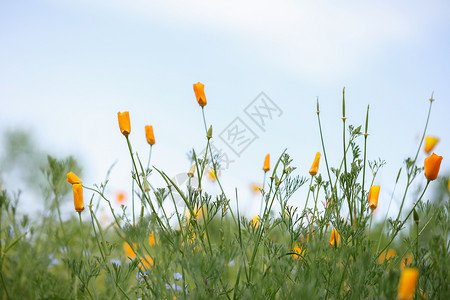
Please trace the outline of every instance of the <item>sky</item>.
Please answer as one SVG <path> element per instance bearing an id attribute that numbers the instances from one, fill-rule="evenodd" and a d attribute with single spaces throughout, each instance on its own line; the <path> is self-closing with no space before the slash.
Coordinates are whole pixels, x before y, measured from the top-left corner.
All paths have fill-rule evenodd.
<path id="1" fill-rule="evenodd" d="M 425 123 L 430 97 L 434 91 L 434 101 L 427 133 L 441 139 L 434 152 L 444 156 L 440 174 L 448 174 L 450 170 L 446 154 L 450 152 L 448 128 L 450 63 L 450 2 L 441 1 L 332 1 L 200 1 L 50 0 L 18 1 L 0 0 L 0 127 L 2 131 L 20 128 L 30 132 L 37 142 L 36 147 L 58 157 L 74 155 L 82 165 L 84 183 L 89 186 L 100 183 L 111 165 L 115 162 L 107 192 L 111 198 L 118 191 L 131 192 L 131 164 L 125 140 L 118 128 L 117 111 L 130 111 L 133 148 L 146 163 L 148 152 L 144 131 L 144 125 L 153 125 L 156 141 L 152 154 L 152 164 L 173 177 L 187 172 L 191 168 L 186 154 L 193 148 L 199 153 L 205 146 L 205 135 L 201 109 L 196 102 L 192 86 L 197 82 L 203 82 L 208 103 L 205 109 L 206 122 L 213 125 L 213 144 L 233 161 L 220 175 L 229 196 L 234 203 L 234 189 L 238 188 L 240 208 L 249 218 L 259 212 L 259 198 L 251 194 L 249 184 L 263 181 L 262 163 L 266 154 L 270 152 L 273 164 L 286 147 L 297 169 L 294 174 L 306 176 L 317 151 L 323 152 L 317 123 L 316 98 L 320 103 L 320 114 L 329 165 L 338 165 L 342 156 L 342 91 L 345 86 L 347 124 L 359 125 L 365 122 L 366 109 L 369 104 L 369 132 L 367 156 L 369 160 L 382 159 L 387 162 L 373 183 L 381 185 L 380 204 L 389 202 L 397 172 L 406 157 L 415 155 Z M 250 134 L 251 143 L 239 149 L 227 142 L 227 131 L 243 124 Z M 251 111 L 263 102 L 274 110 L 265 110 L 264 127 Z M 302 206 L 307 189 L 305 185 L 291 200 L 293 206 Z M 15 189 L 14 180 L 0 173 L 3 187 Z M 391 210 L 398 209 L 401 196 L 402 176 Z M 26 207 L 39 210 L 39 204 L 24 194 Z M 164 186 L 161 178 L 154 173 L 149 180 L 156 186 Z M 210 193 L 218 193 L 217 183 L 207 183 Z M 386 211 L 386 205 L 379 205 L 378 220 Z M 427 156 L 420 151 L 419 164 Z M 326 174 L 323 159 L 319 171 Z M 416 183 L 425 184 L 422 177 Z M 66 206 L 69 216 L 71 203 Z M 409 197 L 407 207 L 414 200 Z"/>

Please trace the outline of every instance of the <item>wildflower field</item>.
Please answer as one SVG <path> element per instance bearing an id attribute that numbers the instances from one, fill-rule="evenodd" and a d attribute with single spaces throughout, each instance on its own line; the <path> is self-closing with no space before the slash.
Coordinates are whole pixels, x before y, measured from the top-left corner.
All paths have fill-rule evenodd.
<path id="1" fill-rule="evenodd" d="M 0 200 L 0 299 L 340 299 L 450 299 L 449 270 L 449 238 L 450 182 L 448 177 L 439 173 L 441 162 L 448 158 L 442 153 L 432 153 L 440 139 L 427 134 L 434 98 L 429 99 L 429 110 L 423 117 L 424 129 L 416 152 L 406 158 L 392 186 L 393 192 L 390 199 L 379 199 L 381 186 L 374 185 L 377 174 L 384 164 L 383 160 L 370 161 L 366 157 L 369 121 L 369 106 L 364 125 L 350 125 L 345 114 L 345 93 L 342 102 L 342 127 L 334 133 L 342 135 L 342 145 L 328 145 L 322 136 L 320 105 L 317 99 L 317 119 L 322 146 L 310 160 L 310 170 L 295 169 L 292 156 L 280 145 L 279 153 L 271 153 L 261 159 L 261 185 L 253 188 L 260 198 L 255 204 L 261 212 L 252 218 L 239 209 L 241 200 L 238 190 L 231 194 L 225 192 L 221 179 L 219 157 L 212 152 L 211 143 L 215 138 L 214 125 L 206 123 L 207 101 L 203 83 L 193 84 L 192 104 L 199 105 L 198 122 L 204 123 L 205 153 L 191 152 L 191 169 L 185 171 L 189 179 L 183 184 L 176 183 L 164 170 L 164 166 L 154 166 L 151 162 L 152 147 L 157 146 L 153 127 L 144 123 L 146 137 L 134 137 L 130 119 L 139 112 L 119 112 L 117 136 L 130 150 L 124 154 L 132 165 L 131 205 L 115 209 L 105 192 L 109 181 L 83 182 L 80 168 L 74 158 L 56 159 L 49 156 L 39 175 L 45 180 L 44 203 L 49 214 L 44 216 L 29 216 L 16 209 L 22 198 L 16 191 L 1 189 Z M 381 222 L 374 222 L 373 214 L 380 206 L 389 207 L 394 198 L 401 201 L 400 209 L 386 215 Z M 61 200 L 73 195 L 73 217 L 66 219 L 61 218 Z M 149 153 L 133 152 L 133 138 L 147 138 Z M 203 187 L 208 176 L 216 181 L 220 190 L 219 194 L 208 194 Z M 98 210 L 100 205 L 107 205 L 112 222 L 103 222 Z M 306 191 L 299 207 L 292 205 L 290 201 L 300 188 Z M 327 151 L 338 151 L 343 154 L 340 162 L 327 161 Z M 163 178 L 165 186 L 155 186 L 151 180 L 156 177 Z M 426 178 L 425 185 L 419 184 L 417 178 Z M 394 189 L 401 182 L 404 189 Z"/>

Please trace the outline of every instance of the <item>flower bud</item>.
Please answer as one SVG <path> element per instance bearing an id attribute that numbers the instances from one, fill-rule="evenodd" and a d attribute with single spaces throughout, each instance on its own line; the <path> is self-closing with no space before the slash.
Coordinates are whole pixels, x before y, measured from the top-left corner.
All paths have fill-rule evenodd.
<path id="1" fill-rule="evenodd" d="M 338 247 L 340 243 L 340 236 L 339 232 L 335 229 L 332 229 L 331 233 L 330 238 L 329 246 L 334 246 Z"/>
<path id="2" fill-rule="evenodd" d="M 373 210 L 375 210 L 377 208 L 380 186 L 372 186 L 370 189 L 368 198 L 369 202 L 369 207 Z"/>
<path id="3" fill-rule="evenodd" d="M 192 178 L 193 176 L 194 178 L 194 174 L 196 166 L 195 164 L 193 165 L 192 166 L 187 174 L 188 176 Z"/>
<path id="4" fill-rule="evenodd" d="M 440 140 L 439 138 L 432 136 L 427 136 L 425 140 L 425 145 L 424 150 L 426 153 L 430 153 L 434 148 L 436 145 Z"/>
<path id="5" fill-rule="evenodd" d="M 210 139 L 212 138 L 212 125 L 211 125 L 208 130 L 207 133 L 207 138 Z"/>
<path id="6" fill-rule="evenodd" d="M 67 182 L 69 182 L 71 184 L 81 184 L 82 182 L 82 180 L 76 175 L 72 172 L 69 172 L 67 175 Z"/>
<path id="7" fill-rule="evenodd" d="M 124 136 L 128 136 L 129 135 L 131 131 L 131 127 L 129 113 L 130 112 L 126 111 L 122 113 L 118 112 L 118 116 L 119 126 L 121 132 Z"/>
<path id="8" fill-rule="evenodd" d="M 437 179 L 440 167 L 441 162 L 443 158 L 442 156 L 439 156 L 434 153 L 433 154 L 425 159 L 424 163 L 425 173 L 425 177 L 430 181 Z"/>
<path id="9" fill-rule="evenodd" d="M 406 268 L 402 271 L 399 282 L 397 298 L 400 300 L 407 300 L 412 299 L 415 290 L 419 275 L 419 270 L 416 268 Z"/>
<path id="10" fill-rule="evenodd" d="M 320 156 L 321 156 L 320 152 L 317 152 L 313 163 L 309 171 L 310 175 L 315 176 L 317 174 L 319 166 Z"/>
<path id="11" fill-rule="evenodd" d="M 76 183 L 74 184 L 73 185 L 74 206 L 77 212 L 81 212 L 84 210 L 83 193 L 83 189 L 81 184 L 77 183 Z"/>
<path id="12" fill-rule="evenodd" d="M 264 161 L 263 168 L 264 172 L 266 172 L 270 170 L 270 154 L 267 154 Z"/>
<path id="13" fill-rule="evenodd" d="M 153 145 L 155 144 L 155 139 L 153 131 L 153 127 L 151 125 L 147 125 L 146 127 L 145 125 L 145 131 L 146 137 L 148 144 Z"/>
<path id="14" fill-rule="evenodd" d="M 206 106 L 207 102 L 206 97 L 204 91 L 204 86 L 202 83 L 198 82 L 198 83 L 193 85 L 194 91 L 198 104 L 202 107 Z"/>

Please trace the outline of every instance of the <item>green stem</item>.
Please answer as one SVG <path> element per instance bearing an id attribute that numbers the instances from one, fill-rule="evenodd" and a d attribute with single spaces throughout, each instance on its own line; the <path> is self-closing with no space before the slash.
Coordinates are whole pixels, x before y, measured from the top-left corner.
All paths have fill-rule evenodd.
<path id="1" fill-rule="evenodd" d="M 378 253 L 376 257 L 378 258 L 381 254 L 381 253 L 387 249 L 403 226 L 406 222 L 410 216 L 413 212 L 418 203 L 420 202 L 426 190 L 429 185 L 430 181 L 428 180 L 426 185 L 421 195 L 414 205 L 410 212 L 408 214 L 404 221 L 399 225 L 397 230 L 394 232 L 392 237 L 385 247 Z"/>
<path id="2" fill-rule="evenodd" d="M 264 198 L 264 191 L 266 179 L 266 175 L 267 173 L 265 170 L 264 174 L 263 183 L 262 190 L 261 201 L 260 208 L 260 212 L 259 214 L 261 217 L 263 205 L 264 201 L 265 203 Z"/>
<path id="3" fill-rule="evenodd" d="M 414 167 L 418 157 L 418 155 L 422 146 L 425 136 L 429 120 L 431 112 L 432 104 L 434 100 L 433 97 L 433 92 L 430 101 L 426 123 L 424 129 L 421 140 L 414 159 L 412 163 L 412 168 Z M 409 169 L 408 171 L 408 183 L 405 190 L 403 198 L 401 204 L 398 214 L 397 219 L 398 220 L 401 214 L 403 206 L 410 183 L 409 181 L 411 174 Z"/>
<path id="4" fill-rule="evenodd" d="M 365 192 L 364 187 L 365 183 L 365 179 L 366 159 L 367 146 L 368 128 L 369 108 L 369 104 L 367 107 L 366 120 L 365 126 L 364 143 L 364 151 L 363 170 L 363 174 L 361 194 L 360 209 L 360 219 L 362 218 L 364 210 L 364 206 L 363 203 L 365 199 Z M 355 215 L 355 220 L 356 218 L 356 213 Z"/>
<path id="5" fill-rule="evenodd" d="M 325 147 L 324 142 L 321 125 L 320 118 L 320 114 L 318 98 L 317 99 L 317 115 L 319 128 L 321 141 L 324 155 L 326 166 L 330 184 L 331 190 L 332 192 L 333 190 L 333 186 L 329 169 Z"/>
<path id="6" fill-rule="evenodd" d="M 82 250 L 81 255 L 83 258 L 83 250 L 85 253 L 86 258 L 87 256 L 85 245 L 85 242 L 83 232 L 82 225 L 81 212 L 78 212 L 79 216 L 80 226 L 80 233 L 82 241 Z"/>

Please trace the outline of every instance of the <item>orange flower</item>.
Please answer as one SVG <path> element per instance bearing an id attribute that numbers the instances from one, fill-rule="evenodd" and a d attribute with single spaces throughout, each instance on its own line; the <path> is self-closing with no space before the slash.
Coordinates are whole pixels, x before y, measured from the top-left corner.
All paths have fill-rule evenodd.
<path id="1" fill-rule="evenodd" d="M 413 257 L 412 256 L 409 252 L 402 260 L 401 263 L 401 268 L 402 270 L 410 265 L 411 265 Z"/>
<path id="2" fill-rule="evenodd" d="M 329 246 L 335 246 L 336 243 L 336 246 L 339 246 L 340 242 L 340 236 L 339 232 L 336 229 L 332 229 L 332 233 L 331 231 Z"/>
<path id="3" fill-rule="evenodd" d="M 298 244 L 296 244 L 292 252 L 297 253 L 295 254 L 290 254 L 295 258 L 302 258 L 304 255 L 305 250 L 303 250 L 303 247 Z M 296 255 L 297 254 L 299 255 Z"/>
<path id="4" fill-rule="evenodd" d="M 253 194 L 258 195 L 256 194 L 260 194 L 262 187 L 262 185 L 254 183 L 253 182 L 250 186 L 250 188 Z"/>
<path id="5" fill-rule="evenodd" d="M 141 259 L 141 265 L 140 263 L 141 268 L 148 268 L 153 265 L 153 259 L 148 255 L 145 256 L 145 257 Z"/>
<path id="6" fill-rule="evenodd" d="M 416 268 L 406 268 L 402 271 L 399 282 L 397 298 L 400 300 L 408 300 L 413 298 L 414 293 L 418 279 L 419 275 L 419 270 Z"/>
<path id="7" fill-rule="evenodd" d="M 264 172 L 266 172 L 270 170 L 270 154 L 267 154 L 264 161 L 263 168 Z"/>
<path id="8" fill-rule="evenodd" d="M 154 234 L 152 231 L 149 236 L 149 243 L 151 246 L 155 246 L 155 239 Z"/>
<path id="9" fill-rule="evenodd" d="M 127 257 L 131 258 L 135 258 L 136 256 L 137 249 L 136 244 L 135 245 L 133 242 L 131 247 L 130 244 L 126 242 L 124 242 L 123 247 L 125 251 Z"/>
<path id="10" fill-rule="evenodd" d="M 147 125 L 146 127 L 145 125 L 145 131 L 146 137 L 148 144 L 153 145 L 155 144 L 155 139 L 153 131 L 153 127 L 151 125 Z"/>
<path id="11" fill-rule="evenodd" d="M 441 162 L 443 158 L 442 156 L 439 156 L 434 153 L 433 154 L 425 159 L 424 163 L 425 173 L 425 177 L 430 181 L 435 180 L 438 176 L 439 171 Z"/>
<path id="12" fill-rule="evenodd" d="M 73 185 L 73 189 L 74 203 L 75 209 L 77 212 L 81 212 L 84 210 L 83 193 L 83 189 L 81 184 L 76 183 L 74 184 Z"/>
<path id="13" fill-rule="evenodd" d="M 193 85 L 194 90 L 195 94 L 197 100 L 199 105 L 203 107 L 207 104 L 207 102 L 204 90 L 204 86 L 202 83 L 198 82 L 198 83 Z"/>
<path id="14" fill-rule="evenodd" d="M 380 186 L 372 186 L 370 189 L 368 198 L 369 200 L 369 207 L 373 210 L 375 210 L 377 208 Z"/>
<path id="15" fill-rule="evenodd" d="M 72 172 L 69 172 L 67 175 L 67 182 L 69 182 L 71 184 L 81 184 L 82 182 L 82 180 L 76 175 Z"/>
<path id="16" fill-rule="evenodd" d="M 118 112 L 118 116 L 119 126 L 122 134 L 125 136 L 129 135 L 131 131 L 131 127 L 129 113 L 130 112 L 126 111 L 122 113 Z"/>
<path id="17" fill-rule="evenodd" d="M 387 253 L 387 255 L 385 251 L 384 251 L 381 253 L 378 259 L 378 261 L 381 265 L 384 261 L 385 259 L 385 257 L 387 261 L 388 260 L 392 257 L 396 256 L 396 251 L 393 249 L 389 249 Z"/>
<path id="18" fill-rule="evenodd" d="M 317 152 L 313 163 L 309 172 L 311 174 L 309 175 L 315 176 L 317 174 L 319 166 L 320 156 L 321 156 L 320 152 Z"/>
<path id="19" fill-rule="evenodd" d="M 427 136 L 425 141 L 425 145 L 424 149 L 426 153 L 430 153 L 439 141 L 440 139 L 436 137 L 431 136 Z"/>
<path id="20" fill-rule="evenodd" d="M 116 202 L 119 204 L 121 204 L 125 202 L 127 197 L 125 193 L 126 192 L 121 191 L 116 193 Z"/>

